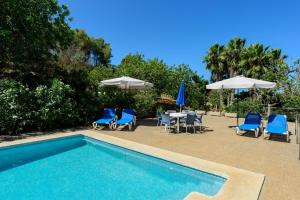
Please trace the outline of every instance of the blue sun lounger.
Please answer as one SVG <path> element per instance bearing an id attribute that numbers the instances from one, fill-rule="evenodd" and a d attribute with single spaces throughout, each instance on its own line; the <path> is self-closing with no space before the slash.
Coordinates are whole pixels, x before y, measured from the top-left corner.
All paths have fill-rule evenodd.
<path id="1" fill-rule="evenodd" d="M 282 115 L 276 114 L 278 115 L 273 114 L 268 117 L 268 123 L 265 129 L 264 130 L 264 139 L 268 133 L 268 135 L 270 135 L 274 134 L 275 135 L 286 135 L 287 143 L 289 140 L 289 134 L 288 130 L 287 119 L 286 115 Z"/>
<path id="2" fill-rule="evenodd" d="M 109 125 L 109 128 L 112 128 L 113 121 L 116 119 L 116 110 L 113 108 L 104 108 L 104 112 L 103 113 L 102 118 L 98 119 L 97 121 L 93 122 L 93 128 L 96 129 L 98 125 Z"/>
<path id="3" fill-rule="evenodd" d="M 129 108 L 125 108 L 127 109 L 123 109 L 121 119 L 118 120 L 114 122 L 114 127 L 116 130 L 117 126 L 118 126 L 122 125 L 130 127 L 129 128 L 129 130 L 132 130 L 132 126 L 135 125 L 136 119 L 134 110 Z"/>
<path id="4" fill-rule="evenodd" d="M 244 123 L 244 124 L 239 125 L 236 129 L 236 133 L 239 135 L 240 135 L 240 131 L 253 131 L 255 133 L 255 137 L 258 137 L 259 131 L 261 126 L 261 122 L 262 116 L 258 113 L 248 113 L 246 116 Z"/>

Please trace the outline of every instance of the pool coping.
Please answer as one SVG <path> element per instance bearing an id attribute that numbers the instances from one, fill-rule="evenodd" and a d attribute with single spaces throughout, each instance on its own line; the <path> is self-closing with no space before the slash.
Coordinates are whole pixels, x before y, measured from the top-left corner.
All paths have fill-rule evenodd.
<path id="1" fill-rule="evenodd" d="M 195 192 L 190 193 L 184 198 L 187 200 L 236 200 L 258 200 L 264 181 L 265 175 L 237 168 L 198 158 L 158 148 L 123 139 L 89 130 L 84 131 L 78 131 L 74 132 L 40 136 L 8 142 L 0 143 L 0 147 L 6 147 L 14 145 L 28 143 L 50 139 L 58 138 L 75 135 L 83 135 L 115 145 L 139 152 L 162 159 L 200 170 L 202 171 L 221 176 L 227 179 L 226 181 L 218 193 L 214 196 L 207 196 L 201 193 Z"/>

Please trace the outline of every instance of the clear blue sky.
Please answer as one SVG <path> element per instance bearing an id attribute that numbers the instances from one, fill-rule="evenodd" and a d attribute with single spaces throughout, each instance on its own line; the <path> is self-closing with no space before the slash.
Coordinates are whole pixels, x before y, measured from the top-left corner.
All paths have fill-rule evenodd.
<path id="1" fill-rule="evenodd" d="M 71 24 L 71 28 L 79 28 L 83 29 L 90 35 L 94 37 L 101 37 L 111 44 L 113 56 L 112 61 L 113 64 L 118 64 L 124 56 L 130 53 L 139 53 L 144 54 L 146 58 L 152 58 L 157 57 L 164 60 L 167 64 L 171 65 L 184 63 L 189 65 L 201 75 L 208 79 L 210 76 L 209 72 L 205 70 L 202 60 L 209 47 L 215 43 L 225 43 L 230 39 L 237 36 L 247 38 L 248 44 L 259 42 L 273 47 L 282 49 L 284 53 L 288 55 L 287 63 L 292 63 L 296 58 L 300 58 L 300 0 L 79 0 L 59 0 L 59 3 L 68 5 L 74 20 Z"/>

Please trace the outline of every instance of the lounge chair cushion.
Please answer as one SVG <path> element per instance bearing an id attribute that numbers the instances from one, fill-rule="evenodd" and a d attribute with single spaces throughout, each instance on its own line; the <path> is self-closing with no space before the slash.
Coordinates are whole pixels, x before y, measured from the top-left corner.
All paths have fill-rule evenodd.
<path id="1" fill-rule="evenodd" d="M 110 118 L 112 119 L 100 119 L 95 122 L 97 124 L 108 124 L 113 121 L 114 118 Z"/>
<path id="2" fill-rule="evenodd" d="M 287 129 L 287 121 L 285 116 L 283 115 L 270 115 L 268 119 L 268 123 L 266 128 L 265 131 L 274 134 L 286 134 L 288 130 Z"/>
<path id="3" fill-rule="evenodd" d="M 245 130 L 248 131 L 246 130 L 250 131 L 251 130 L 252 131 L 260 127 L 260 124 L 243 124 L 238 127 L 242 130 Z"/>
<path id="4" fill-rule="evenodd" d="M 117 121 L 116 120 L 116 124 L 121 125 L 129 124 L 129 123 L 133 121 L 134 120 L 126 119 L 121 119 Z"/>

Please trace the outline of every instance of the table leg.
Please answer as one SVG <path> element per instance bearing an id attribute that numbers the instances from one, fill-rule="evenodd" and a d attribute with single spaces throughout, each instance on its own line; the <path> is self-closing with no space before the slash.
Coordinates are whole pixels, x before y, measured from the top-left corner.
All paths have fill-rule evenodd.
<path id="1" fill-rule="evenodd" d="M 178 116 L 177 121 L 177 133 L 179 133 L 180 125 L 179 120 L 180 118 Z"/>

